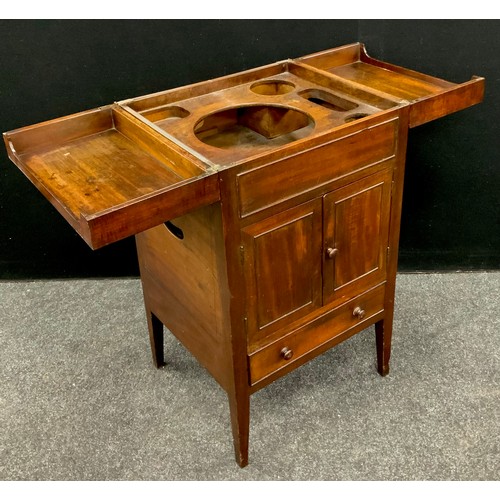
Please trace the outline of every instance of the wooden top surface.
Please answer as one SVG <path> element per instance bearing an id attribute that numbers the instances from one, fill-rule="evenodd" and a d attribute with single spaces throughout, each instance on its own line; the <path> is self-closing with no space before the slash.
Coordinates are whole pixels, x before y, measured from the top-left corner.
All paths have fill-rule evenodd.
<path id="1" fill-rule="evenodd" d="M 97 248 L 165 221 L 173 214 L 179 215 L 190 210 L 199 203 L 212 203 L 219 198 L 217 181 L 198 164 L 181 155 L 153 134 L 144 133 L 140 126 L 111 106 L 58 119 L 4 134 L 4 138 L 10 158 L 66 219 L 92 248 Z"/>
<path id="2" fill-rule="evenodd" d="M 390 95 L 410 101 L 437 93 L 453 85 L 451 83 L 445 86 L 430 82 L 407 75 L 401 74 L 360 61 L 327 69 L 326 71 L 351 81 L 375 88 Z"/>
<path id="3" fill-rule="evenodd" d="M 129 100 L 5 133 L 4 139 L 10 158 L 51 202 L 93 249 L 141 231 L 220 199 L 217 173 L 223 169 L 246 165 L 254 167 L 295 155 L 370 126 L 386 112 L 399 107 L 410 106 L 410 126 L 418 125 L 482 101 L 485 83 L 479 76 L 463 84 L 456 84 L 368 57 L 362 44 L 353 44 L 303 57 L 295 61 L 289 60 L 208 81 Z"/>
<path id="4" fill-rule="evenodd" d="M 168 138 L 174 138 L 191 151 L 196 151 L 204 161 L 212 165 L 229 166 L 267 153 L 292 142 L 310 139 L 350 123 L 350 117 L 361 118 L 372 115 L 397 104 L 396 102 L 381 101 L 377 98 L 356 92 L 355 88 L 337 85 L 335 80 L 320 80 L 321 84 L 313 79 L 314 73 L 300 68 L 292 67 L 290 71 L 283 71 L 275 75 L 189 98 L 166 103 L 153 109 L 148 109 L 136 115 L 146 122 L 160 129 Z M 306 114 L 304 123 L 298 115 L 297 129 L 291 124 L 293 130 L 270 138 L 266 137 L 266 130 L 273 129 L 273 111 L 280 108 Z M 248 123 L 244 113 L 255 115 L 252 110 L 258 108 L 261 113 L 260 123 Z M 280 114 L 275 121 L 286 119 Z M 166 116 L 171 109 L 174 116 Z"/>
<path id="5" fill-rule="evenodd" d="M 77 139 L 52 150 L 22 154 L 18 157 L 30 171 L 35 172 L 40 182 L 50 187 L 52 194 L 77 218 L 82 214 L 91 215 L 110 208 L 142 195 L 150 193 L 180 181 L 181 177 L 139 148 L 130 140 L 115 129 L 110 129 L 99 133 Z"/>

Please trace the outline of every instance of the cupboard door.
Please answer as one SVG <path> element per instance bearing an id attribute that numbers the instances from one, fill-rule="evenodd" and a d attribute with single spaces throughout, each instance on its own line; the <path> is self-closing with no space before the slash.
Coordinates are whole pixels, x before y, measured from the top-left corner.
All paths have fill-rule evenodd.
<path id="1" fill-rule="evenodd" d="M 352 296 L 381 281 L 385 278 L 389 229 L 391 194 L 392 170 L 385 170 L 376 174 L 369 176 L 324 196 L 324 234 L 323 293 L 325 303 Z"/>
<path id="2" fill-rule="evenodd" d="M 247 296 L 247 328 L 250 343 L 261 339 L 271 332 L 322 305 L 321 257 L 322 249 L 322 199 L 318 198 L 242 229 L 242 247 L 245 272 Z"/>

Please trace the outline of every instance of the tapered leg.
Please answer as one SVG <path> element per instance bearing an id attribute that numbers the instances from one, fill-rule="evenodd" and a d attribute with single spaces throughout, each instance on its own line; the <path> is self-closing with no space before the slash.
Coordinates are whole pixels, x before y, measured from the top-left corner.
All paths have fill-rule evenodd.
<path id="1" fill-rule="evenodd" d="M 148 326 L 153 362 L 156 368 L 160 368 L 165 365 L 164 358 L 164 344 L 163 325 L 161 321 L 148 309 L 146 309 Z"/>
<path id="2" fill-rule="evenodd" d="M 230 409 L 235 455 L 238 465 L 243 468 L 248 464 L 249 427 L 250 407 L 250 397 L 247 390 L 242 393 L 236 393 L 228 394 Z"/>
<path id="3" fill-rule="evenodd" d="M 389 372 L 389 362 L 391 351 L 392 325 L 392 320 L 386 319 L 378 321 L 375 325 L 376 337 L 377 363 L 377 368 L 380 375 L 385 377 Z"/>

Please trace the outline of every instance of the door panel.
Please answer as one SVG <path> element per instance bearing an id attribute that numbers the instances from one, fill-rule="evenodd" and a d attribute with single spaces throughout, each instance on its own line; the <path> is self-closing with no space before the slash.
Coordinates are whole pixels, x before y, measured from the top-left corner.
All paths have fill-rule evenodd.
<path id="1" fill-rule="evenodd" d="M 325 303 L 360 292 L 364 288 L 385 278 L 388 238 L 392 174 L 392 170 L 385 170 L 351 184 L 324 196 L 324 263 L 323 290 Z"/>
<path id="2" fill-rule="evenodd" d="M 247 324 L 250 343 L 263 338 L 272 331 L 320 306 L 322 301 L 321 265 L 322 239 L 322 199 L 316 199 L 242 229 L 242 236 L 247 295 Z"/>

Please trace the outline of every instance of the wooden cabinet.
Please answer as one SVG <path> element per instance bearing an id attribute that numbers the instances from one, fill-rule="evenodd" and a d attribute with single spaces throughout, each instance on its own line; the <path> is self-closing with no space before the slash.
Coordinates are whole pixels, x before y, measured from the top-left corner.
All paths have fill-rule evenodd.
<path id="1" fill-rule="evenodd" d="M 400 219 L 408 129 L 482 101 L 485 81 L 478 76 L 460 85 L 370 58 L 361 44 L 354 44 L 196 84 L 143 96 L 3 134 L 9 156 L 93 249 L 135 234 L 153 359 L 155 366 L 164 366 L 163 337 L 165 324 L 228 393 L 236 460 L 240 466 L 247 465 L 251 394 L 365 328 L 374 324 L 378 371 L 382 376 L 389 372 Z"/>
<path id="2" fill-rule="evenodd" d="M 299 205 L 242 228 L 242 251 L 246 290 L 246 322 L 251 385 L 265 384 L 267 377 L 280 374 L 284 368 L 298 365 L 340 335 L 348 332 L 383 312 L 389 250 L 389 233 L 393 168 L 387 168 L 354 181 L 348 175 L 344 180 L 345 185 Z"/>
<path id="3" fill-rule="evenodd" d="M 389 252 L 389 222 L 391 195 L 392 169 L 386 169 L 290 209 L 243 228 L 241 252 L 244 260 L 246 292 L 246 317 L 249 345 L 261 344 L 269 333 L 332 302 L 337 303 L 385 280 L 387 256 Z"/>

